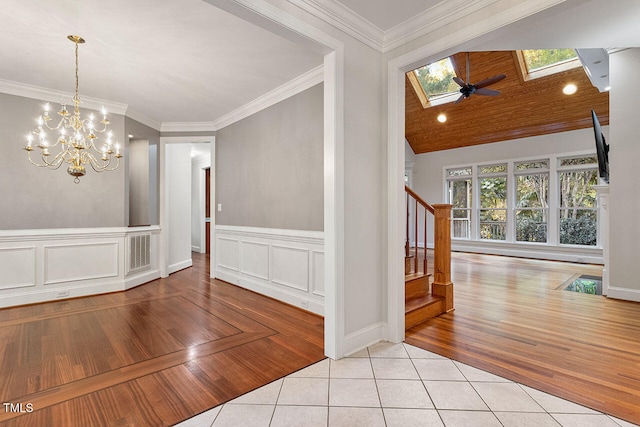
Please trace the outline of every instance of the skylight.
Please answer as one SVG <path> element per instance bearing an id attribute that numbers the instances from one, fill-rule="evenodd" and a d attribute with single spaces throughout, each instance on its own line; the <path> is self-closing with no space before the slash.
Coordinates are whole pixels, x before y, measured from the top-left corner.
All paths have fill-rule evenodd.
<path id="1" fill-rule="evenodd" d="M 408 73 L 408 77 L 422 102 L 424 107 L 436 105 L 455 100 L 455 98 L 449 99 L 451 94 L 458 95 L 459 87 L 453 80 L 456 75 L 449 57 L 423 66 Z"/>
<path id="2" fill-rule="evenodd" d="M 525 50 L 519 51 L 519 57 L 523 66 L 523 72 L 525 79 L 532 79 L 558 73 L 581 65 L 575 49 L 544 49 L 542 50 Z"/>

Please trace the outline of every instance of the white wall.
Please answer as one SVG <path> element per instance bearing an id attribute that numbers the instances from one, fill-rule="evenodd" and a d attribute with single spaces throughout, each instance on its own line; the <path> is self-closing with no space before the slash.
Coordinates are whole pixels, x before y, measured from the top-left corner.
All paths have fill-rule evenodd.
<path id="1" fill-rule="evenodd" d="M 609 270 L 610 278 L 609 297 L 640 301 L 640 265 L 637 258 L 640 253 L 640 181 L 637 177 L 640 159 L 640 141 L 638 129 L 638 107 L 637 92 L 631 89 L 640 71 L 640 49 L 636 48 L 618 52 L 610 55 L 610 74 L 611 78 L 610 105 L 610 137 L 607 141 L 610 145 L 610 264 Z"/>
<path id="2" fill-rule="evenodd" d="M 205 193 L 205 173 L 204 169 L 210 167 L 211 163 L 210 153 L 206 155 L 199 156 L 192 159 L 191 194 L 192 201 L 191 210 L 191 241 L 192 251 L 202 253 L 206 253 L 205 218 L 205 210 L 206 206 Z M 216 204 L 212 201 L 211 208 L 213 210 Z"/>
<path id="3" fill-rule="evenodd" d="M 191 148 L 189 144 L 167 144 L 165 148 L 166 158 L 166 200 L 168 212 L 168 272 L 172 273 L 192 265 L 191 254 L 191 161 L 190 152 Z"/>

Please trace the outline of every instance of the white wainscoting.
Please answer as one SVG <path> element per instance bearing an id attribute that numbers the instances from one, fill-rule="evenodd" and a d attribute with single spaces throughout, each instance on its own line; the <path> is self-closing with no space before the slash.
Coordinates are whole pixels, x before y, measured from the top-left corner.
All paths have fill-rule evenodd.
<path id="1" fill-rule="evenodd" d="M 126 290 L 160 277 L 158 266 L 158 235 L 160 231 L 158 225 L 149 227 L 73 229 L 10 230 L 0 230 L 0 307 L 5 307 Z M 131 259 L 130 237 L 141 235 L 149 235 L 150 262 L 148 266 L 131 271 L 127 266 L 127 260 Z"/>
<path id="2" fill-rule="evenodd" d="M 216 243 L 216 258 L 215 274 L 217 278 L 305 309 L 320 315 L 324 315 L 324 233 L 320 232 L 217 225 L 215 229 Z"/>

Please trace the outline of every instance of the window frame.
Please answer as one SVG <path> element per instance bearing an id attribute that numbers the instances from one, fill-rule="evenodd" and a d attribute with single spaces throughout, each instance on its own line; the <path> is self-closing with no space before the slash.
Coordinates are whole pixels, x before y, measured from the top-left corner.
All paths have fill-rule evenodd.
<path id="1" fill-rule="evenodd" d="M 513 188 L 513 224 L 514 242 L 520 244 L 520 243 L 535 244 L 548 244 L 550 239 L 550 231 L 549 224 L 551 215 L 550 208 L 551 204 L 550 200 L 551 190 L 551 159 L 547 157 L 543 156 L 538 158 L 526 160 L 513 160 L 513 179 L 514 183 Z M 547 208 L 526 208 L 518 207 L 518 176 L 537 175 L 541 175 L 546 174 L 548 183 L 547 194 Z M 546 242 L 541 242 L 521 241 L 517 239 L 517 213 L 522 210 L 531 210 L 529 211 L 539 210 L 546 211 L 547 222 L 546 225 Z M 518 165 L 539 162 L 546 162 L 546 167 L 519 169 Z"/>
<path id="2" fill-rule="evenodd" d="M 569 60 L 567 60 L 541 68 L 536 70 L 530 71 L 529 70 L 522 50 L 517 50 L 515 53 L 517 67 L 519 69 L 523 82 L 530 81 L 535 79 L 553 75 L 559 73 L 576 68 L 583 66 L 579 58 L 579 57 Z"/>
<path id="3" fill-rule="evenodd" d="M 580 207 L 579 210 L 591 211 L 595 212 L 596 230 L 596 245 L 584 245 L 565 243 L 561 243 L 560 238 L 561 216 L 560 211 L 567 208 L 563 208 L 561 199 L 560 184 L 561 180 L 560 175 L 566 172 L 574 172 L 595 171 L 596 181 L 596 185 L 598 185 L 598 171 L 597 154 L 588 155 L 564 156 L 557 157 L 557 166 L 556 171 L 558 184 L 557 185 L 556 218 L 557 216 L 556 232 L 558 239 L 558 245 L 563 247 L 594 248 L 601 248 L 600 235 L 600 220 L 598 195 L 596 191 L 595 206 L 590 208 Z M 581 157 L 585 158 L 594 157 L 594 163 L 561 166 L 562 160 L 578 158 Z"/>
<path id="4" fill-rule="evenodd" d="M 583 245 L 560 244 L 560 187 L 560 173 L 569 170 L 587 170 L 597 168 L 597 163 L 561 166 L 561 160 L 584 157 L 593 158 L 596 154 L 591 150 L 583 151 L 534 156 L 523 158 L 506 159 L 496 162 L 482 162 L 443 166 L 442 172 L 445 203 L 450 203 L 449 192 L 450 181 L 471 179 L 472 200 L 471 205 L 471 230 L 469 238 L 459 237 L 454 237 L 452 228 L 452 241 L 465 247 L 479 248 L 479 244 L 497 248 L 502 245 L 515 248 L 519 247 L 526 251 L 525 247 L 546 247 L 545 252 L 557 254 L 568 251 L 583 253 L 594 253 L 602 250 L 600 239 L 600 222 L 597 199 L 594 209 L 597 213 L 596 222 L 598 239 L 595 246 Z M 534 174 L 543 173 L 548 174 L 547 213 L 547 242 L 517 241 L 516 230 L 516 222 L 517 176 Z M 480 239 L 480 179 L 487 177 L 503 176 L 507 176 L 507 213 L 506 240 Z M 482 167 L 493 166 L 507 163 L 507 172 L 479 173 Z M 547 161 L 547 168 L 516 169 L 518 164 L 535 162 Z M 471 168 L 471 175 L 450 176 L 450 171 Z"/>
<path id="5" fill-rule="evenodd" d="M 435 106 L 453 102 L 460 96 L 459 90 L 437 96 L 430 97 L 425 91 L 417 76 L 417 70 L 424 67 L 448 58 L 451 62 L 451 57 L 449 56 L 414 69 L 406 73 L 406 75 L 414 90 L 424 109 Z M 457 72 L 451 63 L 455 75 L 457 76 Z"/>

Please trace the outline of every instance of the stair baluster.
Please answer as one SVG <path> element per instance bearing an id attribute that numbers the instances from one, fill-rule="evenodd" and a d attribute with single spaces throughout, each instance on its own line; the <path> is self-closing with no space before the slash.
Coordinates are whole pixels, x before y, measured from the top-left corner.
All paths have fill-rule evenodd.
<path id="1" fill-rule="evenodd" d="M 410 327 L 427 319 L 453 310 L 453 285 L 450 274 L 451 268 L 451 204 L 437 204 L 431 205 L 427 203 L 409 187 L 405 186 L 407 218 L 406 217 L 405 268 L 406 279 L 405 294 L 406 313 L 405 318 L 406 327 Z M 427 236 L 428 214 L 433 215 L 434 237 L 434 260 L 433 283 L 429 286 L 429 278 L 432 274 L 428 272 L 427 251 Z M 422 232 L 423 242 L 422 272 L 419 271 L 418 251 L 419 243 L 419 217 L 423 213 L 424 224 Z M 414 222 L 414 232 L 410 233 L 409 227 L 410 221 L 410 197 L 415 201 Z M 413 233 L 414 247 L 412 252 L 410 237 Z M 418 280 L 423 281 L 425 284 L 419 284 Z"/>

